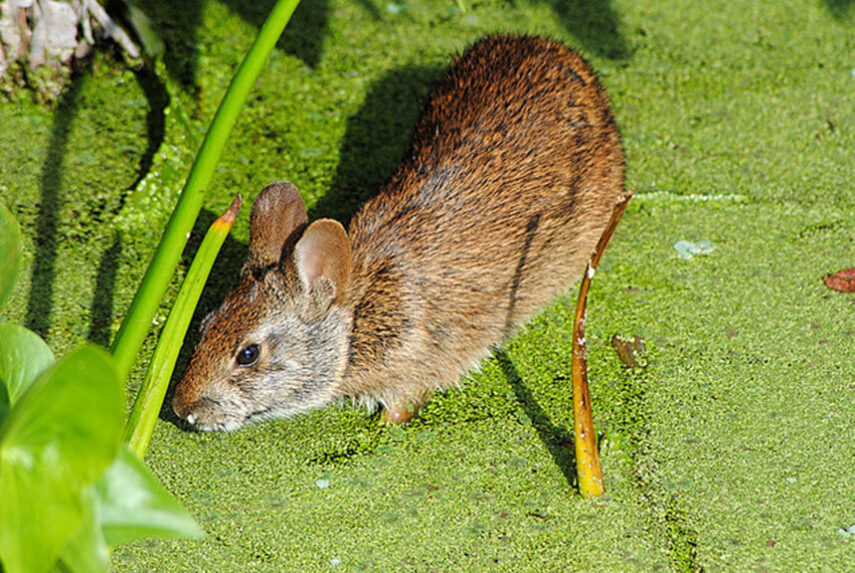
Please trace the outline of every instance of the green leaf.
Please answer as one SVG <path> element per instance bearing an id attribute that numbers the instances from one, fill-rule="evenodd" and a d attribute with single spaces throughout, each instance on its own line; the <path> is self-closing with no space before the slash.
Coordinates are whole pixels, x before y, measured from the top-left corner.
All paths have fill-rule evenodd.
<path id="1" fill-rule="evenodd" d="M 84 493 L 84 515 L 81 525 L 60 554 L 59 563 L 53 568 L 63 572 L 82 573 L 109 573 L 109 564 L 110 550 L 105 540 L 101 528 L 96 520 L 94 497 L 94 487 L 90 486 Z"/>
<path id="2" fill-rule="evenodd" d="M 47 570 L 83 522 L 86 511 L 83 489 L 98 480 L 113 460 L 120 442 L 124 407 L 123 387 L 110 356 L 96 346 L 87 346 L 68 355 L 40 376 L 9 412 L 0 429 L 0 554 L 6 573 Z"/>
<path id="3" fill-rule="evenodd" d="M 227 211 L 211 225 L 196 254 L 163 328 L 147 371 L 145 380 L 139 391 L 125 428 L 125 439 L 133 453 L 142 459 L 149 443 L 164 400 L 180 349 L 195 308 L 218 253 L 235 220 L 242 201 L 239 193 Z"/>
<path id="4" fill-rule="evenodd" d="M 127 11 L 125 15 L 127 19 L 142 47 L 144 52 L 149 59 L 153 61 L 163 53 L 165 48 L 164 43 L 152 24 L 151 20 L 146 13 L 136 6 L 130 3 L 125 3 Z"/>
<path id="5" fill-rule="evenodd" d="M 0 202 L 0 253 L 4 253 L 0 258 L 0 307 L 14 287 L 20 267 L 21 253 L 21 237 L 18 225 L 11 213 L 4 205 Z"/>
<path id="6" fill-rule="evenodd" d="M 0 348 L 0 382 L 5 388 L 7 400 L 3 400 L 3 392 L 0 390 L 0 404 L 14 405 L 20 397 L 36 379 L 42 373 L 56 361 L 53 354 L 47 344 L 35 333 L 20 325 L 6 324 L 0 324 L 0 338 L 3 342 Z"/>
<path id="7" fill-rule="evenodd" d="M 167 491 L 150 472 L 143 462 L 125 446 L 121 446 L 117 457 L 96 486 L 96 512 L 105 538 L 110 545 L 116 545 L 137 539 L 151 536 L 170 537 L 203 537 L 204 533 L 185 509 Z"/>

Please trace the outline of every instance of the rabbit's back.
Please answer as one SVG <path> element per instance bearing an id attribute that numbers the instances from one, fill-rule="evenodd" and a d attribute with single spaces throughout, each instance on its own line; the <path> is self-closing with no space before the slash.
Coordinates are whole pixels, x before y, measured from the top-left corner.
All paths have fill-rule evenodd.
<path id="1" fill-rule="evenodd" d="M 421 372 L 427 386 L 448 385 L 536 311 L 573 284 L 581 275 L 623 189 L 623 151 L 608 100 L 592 69 L 580 56 L 559 43 L 539 38 L 506 36 L 484 38 L 455 62 L 429 100 L 416 129 L 410 152 L 379 194 L 362 207 L 350 224 L 353 265 L 351 303 L 354 308 L 350 373 L 363 385 L 372 379 Z"/>

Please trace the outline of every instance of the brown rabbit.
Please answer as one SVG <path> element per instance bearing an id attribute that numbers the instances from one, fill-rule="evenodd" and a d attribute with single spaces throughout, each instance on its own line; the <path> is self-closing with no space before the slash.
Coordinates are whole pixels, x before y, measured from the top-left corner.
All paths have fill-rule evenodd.
<path id="1" fill-rule="evenodd" d="M 493 36 L 480 40 L 458 58 L 429 99 L 406 158 L 375 198 L 366 202 L 350 222 L 349 236 L 338 222 L 324 218 L 309 224 L 298 190 L 288 182 L 274 183 L 260 192 L 251 211 L 249 256 L 239 283 L 207 321 L 187 372 L 175 390 L 174 408 L 179 417 L 201 430 L 233 430 L 248 422 L 294 415 L 346 396 L 369 405 L 383 405 L 387 420 L 406 421 L 432 390 L 453 385 L 530 316 L 579 279 L 623 191 L 624 155 L 608 99 L 589 64 L 561 43 L 535 37 Z"/>

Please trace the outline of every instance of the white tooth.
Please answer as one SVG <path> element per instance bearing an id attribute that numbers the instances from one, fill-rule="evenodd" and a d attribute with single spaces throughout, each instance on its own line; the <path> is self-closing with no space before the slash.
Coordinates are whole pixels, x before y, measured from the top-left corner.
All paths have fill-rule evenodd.
<path id="1" fill-rule="evenodd" d="M 192 414 L 192 413 L 188 415 L 186 419 L 189 424 L 191 425 L 195 425 L 196 418 L 195 414 Z"/>

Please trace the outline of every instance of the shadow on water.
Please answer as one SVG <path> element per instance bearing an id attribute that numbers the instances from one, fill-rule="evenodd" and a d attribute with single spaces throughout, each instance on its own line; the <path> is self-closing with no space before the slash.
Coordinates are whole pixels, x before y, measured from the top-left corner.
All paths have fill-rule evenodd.
<path id="1" fill-rule="evenodd" d="M 511 359 L 504 349 L 500 348 L 494 351 L 495 359 L 515 393 L 519 403 L 558 467 L 562 472 L 569 485 L 576 487 L 576 472 L 574 439 L 569 431 L 554 424 L 522 380 Z M 510 286 L 508 309 L 506 315 L 506 333 L 510 333 L 516 324 L 515 314 L 518 298 L 518 291 L 525 272 L 532 242 L 540 223 L 540 215 L 536 214 L 527 221 L 524 241 L 519 255 L 517 265 Z M 556 377 L 556 382 L 560 384 L 562 377 Z M 565 382 L 567 388 L 573 388 Z"/>
<path id="2" fill-rule="evenodd" d="M 378 21 L 382 19 L 381 13 L 376 4 L 373 0 L 358 0 L 359 4 L 367 11 L 374 20 Z"/>
<path id="3" fill-rule="evenodd" d="M 411 66 L 392 70 L 380 78 L 370 89 L 360 110 L 348 119 L 340 154 L 340 162 L 329 191 L 310 209 L 309 218 L 330 217 L 346 223 L 363 202 L 377 192 L 382 185 L 392 174 L 407 150 L 423 105 L 432 87 L 441 77 L 443 70 L 439 68 L 420 66 Z"/>
<path id="4" fill-rule="evenodd" d="M 561 19 L 566 30 L 577 38 L 584 48 L 600 56 L 617 60 L 631 56 L 632 50 L 620 31 L 620 18 L 609 0 L 539 0 L 543 4 L 549 6 Z M 387 3 L 379 0 L 360 0 L 360 4 L 377 20 L 381 19 L 379 6 L 383 6 Z M 826 0 L 827 3 L 844 4 L 851 0 Z"/>
<path id="5" fill-rule="evenodd" d="M 147 0 L 143 5 L 146 12 L 153 20 L 166 45 L 164 60 L 168 74 L 189 91 L 196 90 L 196 77 L 199 52 L 197 31 L 202 24 L 202 11 L 204 7 L 202 0 L 186 0 L 182 2 L 174 2 L 170 0 Z M 329 9 L 328 0 L 300 1 L 287 27 L 277 43 L 277 48 L 295 56 L 311 67 L 316 67 L 322 56 L 322 47 L 326 34 Z M 224 0 L 225 4 L 244 20 L 260 28 L 275 4 L 275 0 L 260 0 L 256 2 L 242 2 L 238 0 Z"/>
<path id="6" fill-rule="evenodd" d="M 620 31 L 620 20 L 617 12 L 613 9 L 609 0 L 540 0 L 551 8 L 562 20 L 567 31 L 573 34 L 580 42 L 584 48 L 600 56 L 616 60 L 628 58 L 632 54 L 632 50 Z"/>
<path id="7" fill-rule="evenodd" d="M 73 123 L 76 116 L 81 86 L 89 72 L 88 68 L 83 70 L 74 72 L 56 108 L 53 124 L 40 179 L 40 198 L 38 214 L 35 224 L 35 249 L 26 317 L 26 327 L 45 338 L 50 325 L 53 302 L 53 290 L 56 268 L 59 214 L 62 203 L 61 191 L 64 169 L 63 164 L 67 150 L 67 146 Z"/>
<path id="8" fill-rule="evenodd" d="M 91 342 L 106 347 L 110 345 L 110 327 L 112 322 L 114 293 L 116 276 L 122 248 L 120 236 L 116 235 L 111 246 L 103 254 L 98 268 L 91 309 L 90 327 L 87 339 Z"/>
<path id="9" fill-rule="evenodd" d="M 175 366 L 168 390 L 159 415 L 160 419 L 184 428 L 184 424 L 172 411 L 172 398 L 175 385 L 182 377 L 200 337 L 200 327 L 205 317 L 219 306 L 230 291 L 238 282 L 241 268 L 248 254 L 248 246 L 234 239 L 228 235 L 217 257 L 195 310 Z M 182 257 L 182 264 L 189 267 L 210 225 L 221 215 L 204 208 L 197 219 Z"/>
<path id="10" fill-rule="evenodd" d="M 59 217 L 63 201 L 62 195 L 64 171 L 63 163 L 69 151 L 67 147 L 73 124 L 78 110 L 81 87 L 90 72 L 88 62 L 84 62 L 74 72 L 57 106 L 40 180 L 41 197 L 35 227 L 35 250 L 26 318 L 26 326 L 44 338 L 50 326 L 56 269 Z M 132 191 L 151 169 L 153 159 L 163 140 L 165 127 L 164 111 L 169 101 L 168 93 L 156 75 L 146 70 L 134 72 L 149 104 L 147 119 L 147 147 L 139 162 L 138 173 L 133 183 L 127 187 L 114 208 L 113 214 L 122 207 L 126 195 Z M 117 236 L 112 245 L 103 255 L 99 267 L 94 290 L 88 340 L 108 347 L 116 269 L 121 251 L 121 244 Z"/>
<path id="11" fill-rule="evenodd" d="M 146 0 L 142 6 L 155 23 L 166 45 L 164 60 L 169 75 L 190 91 L 195 90 L 199 51 L 197 31 L 202 24 L 202 11 L 204 7 L 202 0 L 187 0 L 180 2 L 165 0 Z M 567 31 L 576 36 L 584 47 L 597 55 L 613 59 L 624 59 L 631 55 L 632 50 L 620 31 L 620 18 L 609 0 L 539 0 L 551 8 L 562 20 Z M 305 0 L 298 4 L 290 21 L 277 43 L 277 48 L 297 57 L 310 67 L 315 68 L 323 57 L 323 45 L 328 33 L 330 5 L 328 0 Z M 224 0 L 225 4 L 244 20 L 260 29 L 275 4 L 275 0 L 261 0 L 254 2 L 235 0 Z M 375 0 L 359 0 L 360 6 L 376 21 L 382 20 L 381 7 L 386 4 Z M 825 0 L 835 14 L 846 11 L 851 0 Z"/>
<path id="12" fill-rule="evenodd" d="M 147 147 L 139 161 L 137 176 L 127 189 L 132 193 L 151 169 L 155 155 L 162 144 L 165 134 L 165 111 L 170 102 L 169 94 L 163 82 L 149 67 L 144 66 L 134 71 L 138 83 L 144 93 L 148 103 L 149 110 L 146 117 L 147 137 Z"/>
<path id="13" fill-rule="evenodd" d="M 526 386 L 515 367 L 512 361 L 504 349 L 499 349 L 494 352 L 495 359 L 505 375 L 526 415 L 531 421 L 538 434 L 540 439 L 569 484 L 573 487 L 577 487 L 574 439 L 571 431 L 553 424 L 549 417 Z M 566 383 L 569 389 L 569 383 L 561 377 L 556 377 L 556 383 Z"/>
<path id="14" fill-rule="evenodd" d="M 854 2 L 851 0 L 824 0 L 825 5 L 835 19 L 840 22 L 848 20 L 850 16 Z"/>

